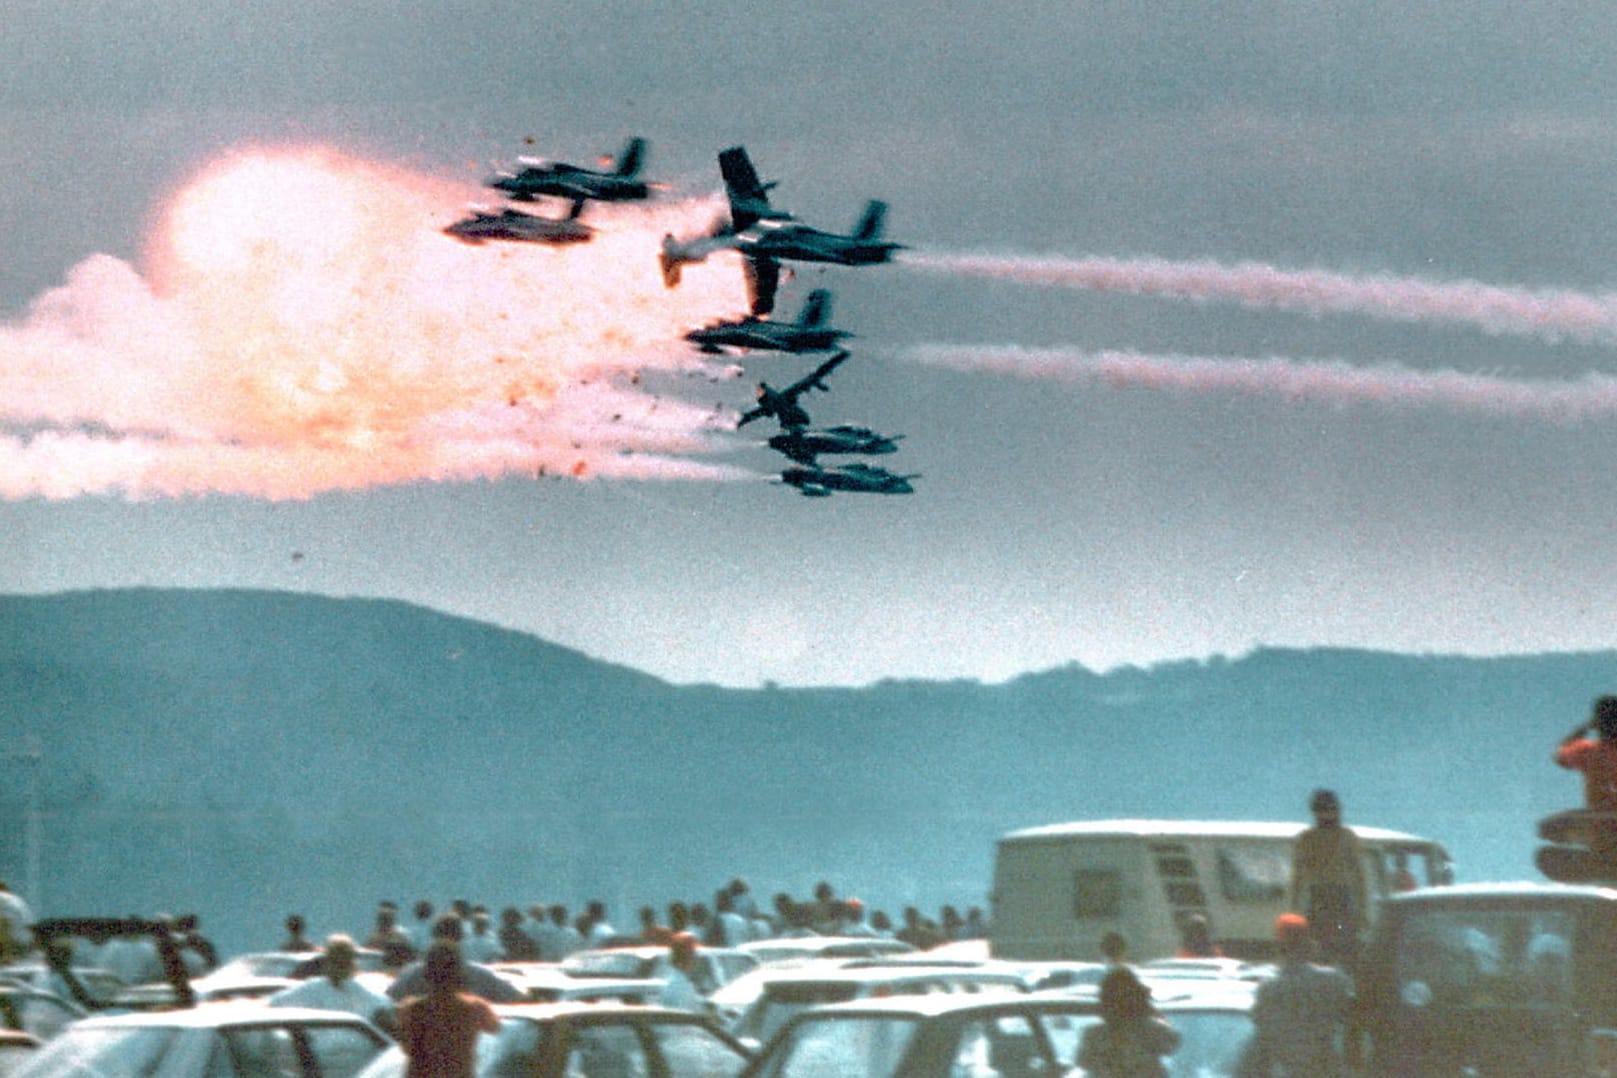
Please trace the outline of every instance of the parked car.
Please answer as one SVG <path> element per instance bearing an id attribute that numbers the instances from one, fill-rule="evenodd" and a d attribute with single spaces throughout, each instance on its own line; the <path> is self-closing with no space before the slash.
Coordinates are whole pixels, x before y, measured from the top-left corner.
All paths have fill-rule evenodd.
<path id="1" fill-rule="evenodd" d="M 1253 1032 L 1251 1014 L 1257 983 L 1236 980 L 1192 982 L 1186 979 L 1175 984 L 1153 985 L 1154 1005 L 1180 1035 L 1177 1049 L 1163 1060 L 1169 1078 L 1232 1078 Z M 1078 1020 L 1070 1031 L 1079 1038 L 1060 1048 L 1071 1053 L 1057 1058 L 1076 1067 L 1076 1053 L 1083 1030 L 1101 1020 L 1098 1013 Z M 1080 1078 L 1088 1072 L 1075 1068 L 1066 1078 Z"/>
<path id="2" fill-rule="evenodd" d="M 651 1006 L 633 1006 L 609 1002 L 501 1005 L 495 1008 L 501 1019 L 500 1033 L 478 1035 L 475 1078 L 599 1078 L 603 1076 L 635 1076 L 665 1078 L 736 1078 L 750 1061 L 750 1055 L 740 1044 L 694 1012 Z M 362 1071 L 360 1078 L 403 1078 L 407 1063 L 401 1047 L 389 1048 Z"/>
<path id="3" fill-rule="evenodd" d="M 595 949 L 578 952 L 559 963 L 558 967 L 564 974 L 577 978 L 600 978 L 665 980 L 670 968 L 669 947 L 649 945 Z M 759 962 L 755 956 L 741 949 L 700 947 L 696 951 L 697 964 L 690 976 L 698 991 L 706 996 L 758 966 Z"/>
<path id="4" fill-rule="evenodd" d="M 517 986 L 524 994 L 527 1002 L 541 1003 L 572 1000 L 587 1001 L 616 1000 L 620 1002 L 653 1004 L 659 1002 L 665 983 L 660 979 L 607 977 L 601 976 L 578 977 L 562 972 L 556 963 L 530 962 L 506 962 L 491 965 L 495 972 Z"/>
<path id="5" fill-rule="evenodd" d="M 1617 1071 L 1617 891 L 1590 885 L 1521 883 L 1464 885 L 1415 891 L 1386 900 L 1359 973 L 1360 1020 L 1368 1036 L 1368 1073 L 1376 1075 L 1609 1075 Z"/>
<path id="6" fill-rule="evenodd" d="M 746 1073 L 747 1078 L 952 1078 L 964 1075 L 996 1075 L 1006 1078 L 1064 1075 L 1076 1053 L 1080 1028 L 1093 1019 L 1097 1003 L 1092 997 L 1064 993 L 996 994 L 897 996 L 818 1006 L 794 1015 L 775 1035 Z"/>
<path id="7" fill-rule="evenodd" d="M 916 952 L 916 947 L 897 939 L 838 936 L 807 936 L 775 938 L 742 943 L 736 949 L 751 955 L 767 966 L 819 960 L 865 958 Z"/>
<path id="8" fill-rule="evenodd" d="M 292 1008 L 271 1008 L 253 1000 L 182 1009 L 89 1017 L 69 1027 L 31 1056 L 16 1072 L 16 1078 L 261 1078 L 266 1075 L 302 1078 L 352 1078 L 392 1043 L 381 1031 L 364 1019 L 340 1012 Z"/>
<path id="9" fill-rule="evenodd" d="M 853 967 L 789 969 L 773 971 L 761 982 L 758 997 L 729 1020 L 728 1030 L 748 1046 L 762 1046 L 791 1016 L 818 1005 L 884 996 L 995 991 L 1026 993 L 1026 983 L 1021 973 L 1011 967 L 985 966 L 930 966 L 906 964 L 898 966 L 881 965 Z"/>

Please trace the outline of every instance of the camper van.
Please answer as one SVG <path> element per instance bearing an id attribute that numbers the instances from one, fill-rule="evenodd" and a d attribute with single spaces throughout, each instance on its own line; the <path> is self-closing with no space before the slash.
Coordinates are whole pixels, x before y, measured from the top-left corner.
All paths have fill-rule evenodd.
<path id="1" fill-rule="evenodd" d="M 1131 959 L 1142 961 L 1171 956 L 1179 949 L 1182 923 L 1193 913 L 1207 917 L 1216 944 L 1228 957 L 1261 960 L 1271 957 L 1273 920 L 1288 908 L 1292 846 L 1306 824 L 1220 821 L 1113 820 L 1059 824 L 1016 831 L 1002 837 L 996 847 L 989 949 L 995 957 L 1017 960 L 1100 960 L 1102 937 L 1115 930 L 1125 936 Z M 1451 861 L 1444 847 L 1431 840 L 1390 830 L 1353 826 L 1363 848 L 1366 878 L 1372 902 L 1396 891 L 1451 882 Z"/>

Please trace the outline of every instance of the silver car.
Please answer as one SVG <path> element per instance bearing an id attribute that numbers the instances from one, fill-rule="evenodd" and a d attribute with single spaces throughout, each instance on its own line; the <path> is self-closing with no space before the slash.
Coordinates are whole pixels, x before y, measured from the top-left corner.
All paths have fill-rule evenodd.
<path id="1" fill-rule="evenodd" d="M 291 1008 L 268 1008 L 257 1002 L 229 1002 L 182 1010 L 91 1017 L 73 1024 L 40 1049 L 16 1071 L 16 1078 L 263 1078 L 352 1078 L 392 1042 L 372 1024 L 358 1017 L 337 1012 Z"/>

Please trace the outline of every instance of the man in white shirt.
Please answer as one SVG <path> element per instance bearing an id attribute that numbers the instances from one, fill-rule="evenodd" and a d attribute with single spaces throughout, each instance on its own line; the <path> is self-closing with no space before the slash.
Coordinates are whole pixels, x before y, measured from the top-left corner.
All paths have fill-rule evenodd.
<path id="1" fill-rule="evenodd" d="M 351 1012 L 388 1028 L 391 1018 L 392 1000 L 354 979 L 357 966 L 357 954 L 355 942 L 347 935 L 335 934 L 327 938 L 323 953 L 322 974 L 274 993 L 266 1001 L 269 1006 L 294 1006 Z"/>
<path id="2" fill-rule="evenodd" d="M 680 932 L 673 936 L 669 945 L 669 956 L 670 964 L 659 1000 L 662 1006 L 686 1010 L 699 1011 L 703 1009 L 704 1000 L 691 977 L 696 965 L 696 938 L 688 932 Z"/>

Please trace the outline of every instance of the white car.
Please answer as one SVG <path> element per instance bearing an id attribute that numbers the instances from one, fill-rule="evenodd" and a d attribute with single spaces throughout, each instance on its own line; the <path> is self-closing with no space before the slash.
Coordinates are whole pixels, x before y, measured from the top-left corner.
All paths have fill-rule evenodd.
<path id="1" fill-rule="evenodd" d="M 651 1006 L 631 1006 L 608 1002 L 497 1005 L 502 1025 L 498 1034 L 478 1034 L 475 1068 L 476 1078 L 601 1078 L 605 1076 L 657 1076 L 661 1078 L 737 1078 L 752 1058 L 744 1048 L 694 1012 Z M 393 1047 L 370 1064 L 359 1078 L 402 1078 L 408 1063 L 401 1048 Z"/>
<path id="2" fill-rule="evenodd" d="M 600 978 L 665 980 L 670 968 L 669 950 L 667 946 L 648 945 L 594 949 L 575 953 L 559 964 L 559 970 L 570 977 L 582 979 Z M 696 966 L 689 976 L 699 992 L 706 997 L 744 974 L 758 967 L 759 961 L 753 954 L 738 948 L 698 947 L 695 952 Z"/>
<path id="3" fill-rule="evenodd" d="M 211 1004 L 190 1009 L 92 1017 L 73 1024 L 36 1052 L 15 1073 L 15 1078 L 258 1078 L 268 1075 L 302 1078 L 352 1078 L 393 1042 L 366 1020 L 339 1012 L 294 1008 L 269 1008 L 255 1001 Z"/>

